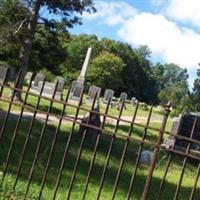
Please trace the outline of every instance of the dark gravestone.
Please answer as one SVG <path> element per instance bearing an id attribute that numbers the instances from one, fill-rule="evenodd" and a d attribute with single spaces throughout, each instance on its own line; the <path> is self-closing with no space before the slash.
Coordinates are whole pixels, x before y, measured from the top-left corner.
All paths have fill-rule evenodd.
<path id="1" fill-rule="evenodd" d="M 75 86 L 72 96 L 70 96 L 70 99 L 79 101 L 80 100 L 83 89 L 83 87 L 81 87 L 77 86 L 76 88 Z"/>
<path id="2" fill-rule="evenodd" d="M 177 131 L 177 135 L 180 135 L 185 137 L 190 138 L 194 122 L 196 118 L 198 118 L 197 119 L 193 134 L 192 139 L 194 139 L 198 141 L 200 141 L 200 115 L 199 115 L 192 113 L 186 113 L 188 114 L 183 114 L 180 120 L 180 126 L 178 130 Z M 183 139 L 177 138 L 175 140 L 175 146 L 184 147 L 182 148 L 187 148 L 187 147 L 189 143 L 188 141 Z M 200 150 L 200 145 L 199 145 L 195 143 L 191 143 L 191 149 Z"/>
<path id="3" fill-rule="evenodd" d="M 83 89 L 83 85 L 78 81 L 73 81 L 71 86 L 69 99 L 79 101 L 79 100 L 81 97 L 81 96 Z"/>
<path id="4" fill-rule="evenodd" d="M 0 67 L 0 83 L 7 83 L 8 81 L 8 68 L 6 67 Z"/>
<path id="5" fill-rule="evenodd" d="M 123 107 L 126 107 L 125 103 L 127 99 L 127 95 L 124 91 L 122 94 L 121 92 L 118 103 L 118 108 L 117 106 L 118 110 L 121 110 L 123 105 L 125 106 Z"/>
<path id="6" fill-rule="evenodd" d="M 114 93 L 114 91 L 110 89 L 106 89 L 104 95 L 103 99 L 103 103 L 108 103 L 109 99 L 111 99 L 111 101 L 112 101 Z"/>
<path id="7" fill-rule="evenodd" d="M 8 80 L 12 81 L 15 80 L 15 68 L 13 67 L 8 67 Z"/>
<path id="8" fill-rule="evenodd" d="M 88 139 L 93 143 L 95 143 L 97 137 L 100 132 L 99 128 L 101 127 L 101 123 L 99 109 L 99 105 L 97 105 L 97 107 L 92 110 L 96 112 L 96 113 L 89 112 L 85 114 L 84 118 L 81 121 L 82 124 L 80 126 L 79 133 L 82 138 L 83 135 L 85 131 L 86 137 L 86 139 Z M 94 126 L 94 128 L 89 127 L 88 129 L 87 124 Z"/>

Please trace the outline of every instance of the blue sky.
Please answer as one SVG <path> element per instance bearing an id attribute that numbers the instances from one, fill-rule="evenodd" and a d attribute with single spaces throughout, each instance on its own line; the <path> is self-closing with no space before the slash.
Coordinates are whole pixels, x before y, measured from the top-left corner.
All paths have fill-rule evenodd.
<path id="1" fill-rule="evenodd" d="M 94 0 L 97 9 L 97 13 L 91 15 L 86 13 L 83 14 L 83 25 L 74 27 L 71 31 L 71 33 L 76 34 L 84 33 L 97 35 L 100 38 L 105 37 L 129 43 L 134 47 L 138 47 L 140 45 L 148 45 L 152 52 L 151 61 L 155 62 L 159 61 L 163 63 L 175 63 L 184 68 L 188 68 L 189 78 L 189 84 L 191 89 L 193 81 L 196 77 L 196 71 L 198 67 L 198 63 L 200 62 L 200 0 L 106 0 Z"/>

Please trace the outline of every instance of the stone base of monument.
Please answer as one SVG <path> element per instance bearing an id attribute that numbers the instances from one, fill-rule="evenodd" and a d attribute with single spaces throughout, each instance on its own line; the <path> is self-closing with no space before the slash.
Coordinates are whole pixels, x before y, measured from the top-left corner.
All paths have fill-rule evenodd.
<path id="1" fill-rule="evenodd" d="M 100 115 L 96 113 L 86 113 L 81 121 L 82 124 L 80 125 L 79 132 L 80 137 L 82 137 L 85 131 L 86 136 L 86 140 L 90 140 L 89 141 L 94 143 L 96 140 L 99 133 L 100 135 L 100 130 L 96 130 L 99 128 L 100 128 L 101 124 Z M 99 112 L 99 107 L 97 106 L 94 110 L 94 111 Z M 86 126 L 88 125 L 86 124 L 94 126 L 94 128 Z"/>

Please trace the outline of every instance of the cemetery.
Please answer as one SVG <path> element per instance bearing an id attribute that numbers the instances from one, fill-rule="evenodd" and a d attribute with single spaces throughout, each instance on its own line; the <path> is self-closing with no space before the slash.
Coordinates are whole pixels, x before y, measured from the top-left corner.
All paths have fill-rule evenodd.
<path id="1" fill-rule="evenodd" d="M 200 36 L 196 21 L 200 12 L 197 2 L 190 3 L 186 0 L 180 2 L 171 0 L 166 2 L 144 1 L 65 0 L 59 1 L 33 0 L 27 1 L 20 0 L 0 1 L 0 161 L 0 200 L 114 200 L 200 200 L 200 72 L 199 53 Z"/>
<path id="2" fill-rule="evenodd" d="M 76 170 L 76 163 L 79 162 L 82 169 L 76 172 L 77 183 L 72 175 L 68 193 L 71 199 L 80 198 L 84 194 L 90 198 L 94 195 L 96 190 L 100 190 L 96 194 L 101 195 L 103 199 L 107 199 L 113 194 L 109 187 L 109 182 L 115 180 L 121 186 L 118 195 L 119 199 L 125 195 L 123 188 L 129 188 L 133 186 L 128 185 L 134 180 L 139 184 L 145 184 L 145 174 L 152 161 L 154 155 L 151 145 L 157 141 L 158 137 L 158 130 L 162 123 L 166 123 L 164 132 L 163 141 L 160 145 L 164 148 L 159 152 L 158 159 L 159 166 L 153 171 L 162 178 L 162 174 L 168 161 L 164 158 L 167 156 L 167 151 L 173 151 L 178 149 L 179 154 L 175 155 L 176 161 L 173 161 L 172 170 L 167 168 L 168 176 L 174 176 L 174 170 L 178 170 L 181 161 L 179 157 L 183 151 L 192 157 L 199 157 L 199 154 L 194 154 L 189 151 L 193 149 L 198 150 L 198 145 L 192 144 L 186 140 L 176 139 L 176 135 L 184 136 L 198 140 L 198 126 L 193 136 L 187 135 L 192 129 L 195 117 L 193 116 L 190 122 L 188 117 L 174 121 L 169 115 L 168 121 L 164 122 L 163 113 L 162 108 L 157 109 L 139 102 L 134 96 L 129 100 L 126 92 L 122 92 L 118 98 L 114 97 L 115 91 L 108 89 L 103 92 L 100 87 L 92 85 L 84 93 L 84 82 L 86 78 L 87 67 L 89 62 L 88 51 L 83 65 L 84 73 L 81 73 L 78 79 L 73 81 L 70 88 L 64 88 L 64 81 L 63 77 L 56 77 L 54 82 L 46 82 L 43 74 L 36 74 L 32 82 L 31 79 L 27 80 L 28 85 L 24 86 L 24 94 L 23 94 L 25 110 L 22 110 L 21 104 L 6 100 L 13 94 L 12 90 L 9 86 L 1 87 L 0 121 L 4 124 L 7 123 L 11 127 L 8 132 L 7 127 L 1 126 L 1 135 L 6 131 L 7 137 L 1 139 L 10 141 L 12 157 L 18 154 L 22 151 L 21 155 L 23 160 L 25 152 L 29 152 L 29 158 L 25 159 L 28 165 L 21 163 L 17 164 L 17 159 L 11 159 L 9 153 L 6 163 L 6 167 L 4 173 L 10 172 L 9 165 L 16 166 L 17 174 L 23 177 L 29 175 L 28 187 L 24 181 L 20 180 L 13 175 L 2 175 L 5 182 L 9 178 L 14 182 L 14 186 L 20 193 L 24 194 L 24 191 L 16 186 L 22 184 L 25 189 L 25 193 L 30 198 L 37 198 L 38 194 L 38 190 L 40 195 L 45 194 L 45 200 L 54 197 L 62 199 L 66 193 L 63 187 L 67 183 L 63 180 L 71 177 L 72 170 Z M 179 176 L 177 171 L 176 178 L 170 179 L 165 184 L 166 190 L 159 189 L 158 196 L 169 197 L 168 191 L 172 189 L 178 191 L 179 187 L 175 187 L 175 183 Z M 68 148 L 65 143 L 66 140 L 70 141 L 73 152 L 69 156 L 66 168 L 71 170 L 62 170 L 62 156 L 64 149 Z M 105 177 L 101 176 L 98 168 L 94 168 L 92 172 L 86 169 L 94 164 L 91 158 L 95 156 L 95 166 L 100 166 L 102 162 L 105 163 L 104 170 L 108 171 L 109 177 L 104 181 Z M 192 163 L 187 163 L 191 167 L 183 172 L 188 175 L 184 179 L 183 184 L 192 184 L 191 180 L 194 175 L 195 167 Z M 1 67 L 2 74 L 1 83 L 12 83 L 11 79 L 7 79 L 8 71 Z M 154 199 L 154 193 L 152 192 L 157 186 L 158 182 L 154 177 L 149 194 L 149 199 Z M 132 195 L 137 199 L 143 194 L 137 187 L 137 190 L 128 190 L 128 195 Z M 182 199 L 188 199 L 189 195 L 186 188 L 182 188 L 178 196 Z M 135 158 L 135 171 L 138 175 L 137 179 L 134 175 L 130 176 L 130 173 L 133 169 L 129 158 Z M 121 167 L 115 168 L 116 162 L 120 163 L 120 156 L 127 165 L 126 170 Z M 94 190 L 88 191 L 88 185 L 89 179 L 84 180 L 81 173 L 85 174 L 89 173 L 89 176 L 92 181 L 89 186 Z M 54 170 L 59 170 L 59 165 L 63 177 L 55 175 L 48 177 L 47 172 L 54 174 Z M 123 138 L 129 136 L 133 136 L 133 140 L 128 141 L 129 147 L 126 147 L 126 143 Z M 31 183 L 37 181 L 37 177 L 42 177 L 42 185 L 35 184 L 35 187 Z M 33 146 L 37 146 L 39 151 L 27 146 L 28 141 L 31 140 Z M 80 181 L 86 184 L 81 190 L 76 189 Z M 49 188 L 56 180 L 60 181 L 55 185 L 53 193 Z M 103 193 L 99 188 L 98 182 L 105 184 Z M 120 179 L 116 178 L 117 171 L 123 173 Z M 76 160 L 75 155 L 86 158 L 83 160 Z M 6 117 L 6 111 L 10 109 L 10 119 Z M 47 158 L 54 162 L 50 163 L 53 168 L 49 170 L 49 164 Z M 122 150 L 126 152 L 126 159 L 121 156 Z M 25 127 L 31 127 L 27 136 Z M 187 120 L 189 125 L 184 126 L 183 120 Z M 92 152 L 97 152 L 97 144 L 99 155 L 93 155 Z M 26 138 L 25 143 L 21 140 L 19 136 Z M 36 136 L 37 131 L 41 132 L 42 136 Z M 29 133 L 34 136 L 34 140 L 30 139 Z M 6 151 L 3 151 L 2 157 L 6 157 Z M 35 170 L 28 171 L 31 165 Z M 132 127 L 131 120 L 133 120 L 135 127 Z M 141 147 L 140 141 L 145 142 Z M 19 119 L 21 119 L 21 125 L 19 126 Z M 71 194 L 72 185 L 74 192 Z M 79 153 L 85 148 L 85 152 Z M 16 135 L 12 137 L 13 131 Z M 196 195 L 200 192 L 198 188 Z M 165 112 L 169 112 L 168 107 Z M 43 146 L 38 146 L 42 142 Z M 40 159 L 36 162 L 35 158 Z M 182 128 L 179 128 L 182 122 Z M 112 149 L 113 155 L 109 149 Z M 31 125 L 33 120 L 36 121 Z M 85 124 L 89 124 L 90 128 Z M 56 133 L 56 137 L 52 135 Z M 59 187 L 61 191 L 57 191 Z M 83 191 L 87 190 L 87 194 Z M 88 162 L 87 167 L 84 167 Z"/>

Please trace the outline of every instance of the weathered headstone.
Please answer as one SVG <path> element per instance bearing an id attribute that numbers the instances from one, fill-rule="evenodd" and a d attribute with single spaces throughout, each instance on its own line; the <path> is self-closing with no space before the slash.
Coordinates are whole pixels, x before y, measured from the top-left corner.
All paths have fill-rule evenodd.
<path id="1" fill-rule="evenodd" d="M 25 78 L 26 82 L 29 83 L 30 83 L 31 79 L 31 78 L 33 74 L 32 72 L 27 72 Z M 33 83 L 34 83 L 34 82 L 33 81 Z M 32 85 L 33 87 L 33 84 Z"/>
<path id="2" fill-rule="evenodd" d="M 80 100 L 83 89 L 83 87 L 82 86 L 78 87 L 80 86 L 76 86 L 74 89 L 73 93 L 70 97 L 71 100 L 74 100 L 79 101 Z"/>
<path id="3" fill-rule="evenodd" d="M 58 84 L 57 87 L 56 92 L 61 94 L 62 95 L 65 83 L 64 78 L 60 76 L 56 76 L 55 80 L 55 84 L 58 80 Z"/>
<path id="4" fill-rule="evenodd" d="M 103 103 L 108 103 L 109 99 L 111 99 L 111 101 L 112 101 L 114 93 L 114 91 L 110 89 L 106 89 L 104 95 L 103 99 Z"/>
<path id="5" fill-rule="evenodd" d="M 31 89 L 38 90 L 39 84 L 39 82 L 43 82 L 44 80 L 44 76 L 42 74 L 38 73 L 35 77 L 34 81 L 32 85 Z"/>
<path id="6" fill-rule="evenodd" d="M 140 155 L 139 161 L 139 165 L 150 165 L 153 155 L 153 152 L 148 150 L 143 150 Z"/>
<path id="7" fill-rule="evenodd" d="M 88 94 L 88 99 L 89 101 L 93 101 L 95 97 L 95 95 L 97 100 L 98 100 L 100 96 L 101 90 L 101 88 L 96 86 L 90 86 Z"/>
<path id="8" fill-rule="evenodd" d="M 71 87 L 69 99 L 75 100 L 79 100 L 80 99 L 83 88 L 83 85 L 78 81 L 73 81 Z"/>
<path id="9" fill-rule="evenodd" d="M 0 67 L 0 83 L 7 83 L 8 79 L 8 68 L 6 67 Z"/>
<path id="10" fill-rule="evenodd" d="M 47 97 L 52 98 L 55 88 L 55 83 L 45 82 L 44 87 L 42 92 L 42 96 L 46 96 Z M 42 89 L 43 81 L 39 81 L 38 84 L 38 90 L 37 88 L 38 95 Z"/>
<path id="11" fill-rule="evenodd" d="M 117 110 L 121 110 L 122 106 L 123 106 L 123 104 L 126 109 L 126 104 L 125 103 L 127 99 L 127 93 L 123 92 L 122 94 L 121 92 L 119 99 L 117 108 L 119 109 Z"/>
<path id="12" fill-rule="evenodd" d="M 132 97 L 131 100 L 131 105 L 134 106 L 137 104 L 137 99 L 134 97 Z"/>
<path id="13" fill-rule="evenodd" d="M 95 86 L 93 85 L 89 87 L 88 93 L 88 97 L 89 99 L 92 94 L 92 92 Z"/>

